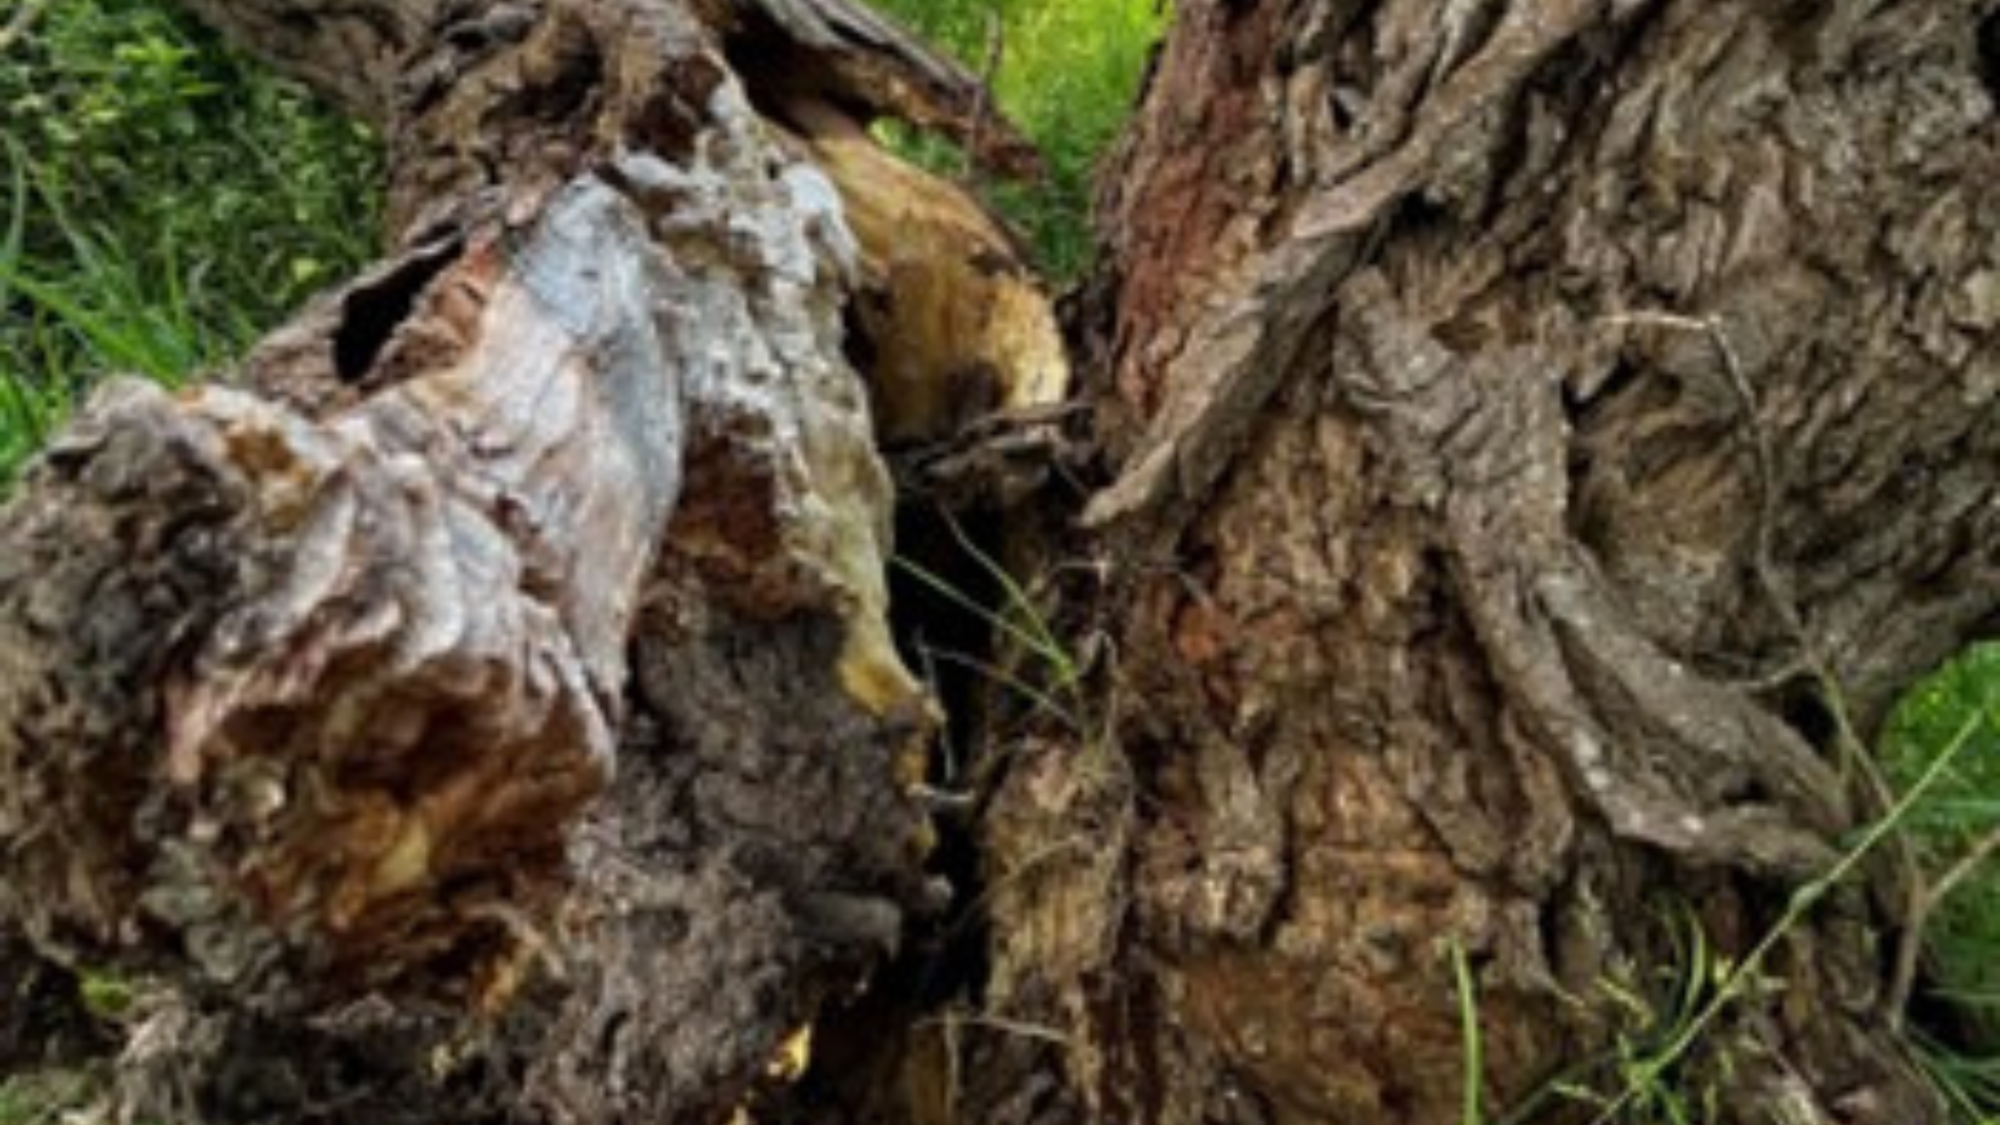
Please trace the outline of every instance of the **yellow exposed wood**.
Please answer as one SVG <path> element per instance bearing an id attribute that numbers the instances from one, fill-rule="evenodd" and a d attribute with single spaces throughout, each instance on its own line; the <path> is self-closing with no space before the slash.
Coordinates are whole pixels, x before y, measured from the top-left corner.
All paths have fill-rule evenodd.
<path id="1" fill-rule="evenodd" d="M 1069 367 L 1051 302 L 1003 229 L 965 189 L 890 155 L 840 111 L 815 101 L 787 105 L 787 114 L 804 132 L 811 155 L 840 191 L 847 221 L 861 248 L 863 278 L 856 319 L 870 352 L 864 365 L 875 394 L 877 426 L 884 441 L 898 443 L 943 438 L 982 413 L 1055 403 L 1068 391 Z"/>

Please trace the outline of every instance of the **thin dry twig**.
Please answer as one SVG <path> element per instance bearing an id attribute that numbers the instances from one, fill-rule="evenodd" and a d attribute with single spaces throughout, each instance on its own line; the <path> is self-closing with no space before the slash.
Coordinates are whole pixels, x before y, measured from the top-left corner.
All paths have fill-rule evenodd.
<path id="1" fill-rule="evenodd" d="M 1006 1034 L 1066 1047 L 1071 1044 L 1071 1039 L 1061 1031 L 1048 1026 L 981 1013 L 952 1012 L 946 1015 L 921 1021 L 919 1026 L 973 1027 L 991 1030 Z"/>
<path id="2" fill-rule="evenodd" d="M 1759 482 L 1759 519 L 1756 533 L 1754 569 L 1772 608 L 1797 647 L 1797 657 L 1780 679 L 1803 671 L 1812 680 L 1831 719 L 1842 772 L 1858 771 L 1878 816 L 1896 805 L 1896 795 L 1863 743 L 1848 712 L 1831 665 L 1813 641 L 1793 595 L 1776 562 L 1775 537 L 1781 494 L 1777 457 L 1762 421 L 1762 409 L 1737 351 L 1720 316 L 1699 317 L 1655 310 L 1637 310 L 1603 317 L 1605 324 L 1696 332 L 1707 336 L 1717 351 L 1749 431 Z M 1895 868 L 1895 887 L 1903 900 L 1904 919 L 1890 987 L 1885 995 L 1885 1007 L 1893 1026 L 1900 1026 L 1914 979 L 1925 924 L 1938 902 L 1984 858 L 2000 845 L 2000 829 L 1936 883 L 1927 882 L 1909 841 L 1900 832 L 1889 841 L 1889 853 Z"/>
<path id="3" fill-rule="evenodd" d="M 25 39 L 46 3 L 46 0 L 21 0 L 20 4 L 4 26 L 0 26 L 0 55 L 3 55 L 17 43 Z"/>
<path id="4" fill-rule="evenodd" d="M 992 113 L 992 89 L 1004 59 L 1005 41 L 1005 27 L 1000 12 L 995 8 L 988 11 L 987 53 L 975 96 L 969 137 L 965 149 L 966 166 L 963 173 L 969 178 L 977 167 L 977 157 L 984 142 L 984 132 Z"/>

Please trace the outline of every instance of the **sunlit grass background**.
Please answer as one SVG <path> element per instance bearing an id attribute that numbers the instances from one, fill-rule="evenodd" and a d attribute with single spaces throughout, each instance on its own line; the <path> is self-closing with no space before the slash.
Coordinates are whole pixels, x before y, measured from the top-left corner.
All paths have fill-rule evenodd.
<path id="1" fill-rule="evenodd" d="M 379 155 L 371 137 L 180 18 L 163 0 L 0 0 L 0 23 L 35 3 L 36 15 L 0 55 L 0 327 L 0 487 L 64 416 L 77 395 L 104 371 L 136 373 L 171 382 L 234 354 L 311 291 L 366 259 L 374 232 Z"/>
<path id="2" fill-rule="evenodd" d="M 1170 14 L 1161 0 L 877 0 L 876 7 L 895 15 L 990 82 L 998 107 L 1036 142 L 1048 162 L 1048 180 L 1039 184 L 980 183 L 991 199 L 1029 239 L 1045 271 L 1059 280 L 1076 279 L 1088 266 L 1091 253 L 1088 218 L 1092 179 L 1098 160 L 1123 123 L 1136 96 L 1150 52 L 1165 30 Z M 965 162 L 926 152 L 932 166 L 963 170 Z"/>

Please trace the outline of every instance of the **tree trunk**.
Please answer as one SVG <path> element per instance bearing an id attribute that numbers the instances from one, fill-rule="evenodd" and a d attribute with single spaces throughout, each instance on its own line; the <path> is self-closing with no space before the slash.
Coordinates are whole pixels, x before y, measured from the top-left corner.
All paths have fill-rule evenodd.
<path id="1" fill-rule="evenodd" d="M 1104 189 L 1104 256 L 1075 333 L 1106 478 L 1073 512 L 1053 490 L 1012 519 L 1010 554 L 1040 554 L 1072 643 L 1039 710 L 984 692 L 982 790 L 938 960 L 919 944 L 861 1001 L 824 1014 L 804 1081 L 761 1095 L 788 1035 L 854 988 L 941 897 L 926 876 L 917 751 L 935 713 L 890 646 L 884 575 L 891 496 L 875 440 L 946 441 L 982 409 L 1045 404 L 1065 387 L 1047 308 L 975 204 L 870 148 L 859 126 L 887 112 L 951 133 L 998 169 L 1031 163 L 970 81 L 845 0 L 552 0 L 539 4 L 194 0 L 191 6 L 386 128 L 394 154 L 389 258 L 266 341 L 234 390 L 104 393 L 0 513 L 0 911 L 48 957 L 164 982 L 127 1052 L 128 1104 L 181 1119 L 716 1121 L 752 1100 L 769 1120 L 1413 1124 L 1459 1119 L 1473 1014 L 1489 1111 L 1589 1118 L 1555 1083 L 1618 1095 L 1620 1046 L 1678 1035 L 1670 996 L 1713 986 L 1689 948 L 1741 961 L 1877 810 L 1852 757 L 1902 686 L 1994 619 L 2000 492 L 2000 213 L 1979 203 L 2000 173 L 1998 19 L 1987 0 L 1882 3 L 1187 0 Z M 1880 901 L 1853 882 L 1812 903 L 1678 1069 L 1733 1119 L 1911 1123 L 1939 1119 L 1887 1031 Z"/>
<path id="2" fill-rule="evenodd" d="M 542 4 L 211 0 L 201 13 L 381 125 L 393 149 L 388 257 L 266 340 L 231 381 L 172 398 L 142 383 L 109 386 L 40 460 L 0 519 L 0 915 L 60 965 L 139 980 L 145 1015 L 122 1066 L 127 1112 L 158 1120 L 712 1120 L 742 1104 L 789 1036 L 898 942 L 906 916 L 938 905 L 922 863 L 929 833 L 914 788 L 934 708 L 893 651 L 885 611 L 892 492 L 874 429 L 932 438 L 948 416 L 909 368 L 921 362 L 995 406 L 1062 394 L 1066 373 L 1051 311 L 988 218 L 955 186 L 869 157 L 855 119 L 890 111 L 964 139 L 995 167 L 1029 167 L 1028 151 L 967 77 L 843 0 L 726 4 L 555 0 Z M 940 332 L 928 310 L 942 298 L 1003 309 L 973 332 Z M 872 404 L 847 354 L 862 345 L 901 364 Z M 900 224 L 847 222 L 887 194 L 911 212 Z M 867 342 L 845 332 L 850 304 L 865 298 Z M 731 54 L 769 80 L 748 90 L 730 72 Z"/>
<path id="3" fill-rule="evenodd" d="M 1092 400 L 1116 475 L 1086 506 L 1103 663 L 1084 727 L 1024 742 L 983 826 L 994 929 L 988 1023 L 964 1032 L 989 1058 L 960 1072 L 1058 1062 L 1072 1098 L 961 1107 L 960 1120 L 1432 1123 L 1461 1119 L 1467 1043 L 1453 951 L 1473 968 L 1488 1112 L 1591 1120 L 1599 1110 L 1551 1096 L 1556 1079 L 1619 1095 L 1616 1048 L 1678 1035 L 1673 990 L 1690 986 L 1689 926 L 1739 961 L 1873 814 L 1842 732 L 1872 733 L 1899 690 L 1994 621 L 2000 498 L 2000 212 L 1989 204 L 2000 157 L 1993 6 L 1980 3 L 1236 3 L 1188 2 L 1101 198 L 1106 255 L 1093 306 Z M 1898 1055 L 1882 988 L 1894 923 L 1850 885 L 1795 924 L 1677 1072 L 1690 1099 L 1715 1090 L 1727 1120 L 1918 1122 L 1940 1117 Z M 993 1028 L 1052 1029 L 1060 1048 Z"/>

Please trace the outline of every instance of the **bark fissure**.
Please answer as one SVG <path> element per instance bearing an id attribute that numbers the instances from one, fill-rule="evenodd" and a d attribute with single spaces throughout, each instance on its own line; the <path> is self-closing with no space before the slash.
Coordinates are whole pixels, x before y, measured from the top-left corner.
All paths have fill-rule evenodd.
<path id="1" fill-rule="evenodd" d="M 1670 950 L 1665 930 L 1642 926 L 1648 885 L 1675 889 L 1719 948 L 1740 950 L 1798 883 L 1826 871 L 1854 817 L 1830 732 L 1794 726 L 1781 700 L 1832 685 L 1865 736 L 1903 684 L 1992 621 L 1990 559 L 1978 547 L 1994 514 L 1991 318 L 1973 311 L 2000 238 L 1970 193 L 1994 171 L 1993 102 L 1964 51 L 1986 18 L 1975 3 L 1813 11 L 1683 4 L 1433 7 L 1189 4 L 1105 196 L 1110 265 L 1098 295 L 1098 416 L 1119 473 L 1087 515 L 1132 561 L 1103 595 L 1122 686 L 1144 702 L 1118 714 L 1109 737 L 1140 769 L 1123 890 L 1138 904 L 1124 941 L 1052 958 L 1038 935 L 1086 876 L 1058 871 L 995 917 L 1002 1011 L 1068 1028 L 1080 1057 L 1121 1060 L 1108 1071 L 1072 1064 L 1084 1100 L 1156 1107 L 1159 1121 L 1434 1121 L 1456 1114 L 1458 1042 L 1443 934 L 1474 958 L 1495 1104 L 1607 1043 L 1612 1015 L 1566 1004 Z M 1875 1022 L 1882 969 L 1859 943 L 1866 902 L 1838 897 L 1800 928 L 1790 988 L 1830 988 L 1842 1002 L 1747 1025 L 1779 1072 L 1737 1074 L 1742 1115 L 1779 1089 L 1865 1121 L 1935 1120 Z M 1220 765 L 1247 752 L 1299 763 L 1275 794 L 1282 893 L 1269 901 L 1207 864 L 1239 784 Z M 1004 816 L 1055 820 L 1042 837 L 1087 823 L 1031 789 L 1006 789 Z M 1065 1016 L 1088 999 L 1092 1011 L 1144 997 L 1165 1011 L 1143 1028 Z M 1247 927 L 1218 926 L 1201 890 L 1239 893 Z M 1003 868 L 1032 844 L 995 825 L 986 847 Z M 1017 771 L 1061 773 L 1062 748 Z"/>
<path id="2" fill-rule="evenodd" d="M 378 281 L 351 288 L 342 302 L 341 323 L 332 340 L 332 355 L 335 375 L 344 382 L 358 383 L 369 375 L 399 327 L 408 319 L 428 286 L 463 248 L 450 242 L 437 247 L 426 249 L 397 264 L 392 272 Z"/>

